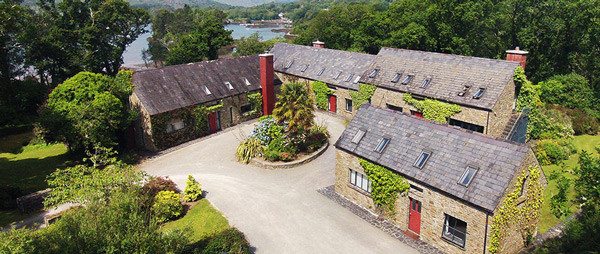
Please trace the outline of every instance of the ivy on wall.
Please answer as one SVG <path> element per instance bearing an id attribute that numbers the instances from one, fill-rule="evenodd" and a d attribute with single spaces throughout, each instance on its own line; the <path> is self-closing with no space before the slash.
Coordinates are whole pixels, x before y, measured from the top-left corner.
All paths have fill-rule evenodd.
<path id="1" fill-rule="evenodd" d="M 208 114 L 212 113 L 223 106 L 221 103 L 213 106 L 207 107 L 203 105 L 182 108 L 157 115 L 151 117 L 152 135 L 153 142 L 159 151 L 188 140 L 208 134 Z M 186 127 L 181 130 L 167 133 L 167 127 L 174 119 L 181 119 L 184 123 Z"/>
<path id="2" fill-rule="evenodd" d="M 367 84 L 360 83 L 359 86 L 359 90 L 357 91 L 351 91 L 349 92 L 351 97 L 352 97 L 354 110 L 355 109 L 357 109 L 361 106 L 369 101 L 373 95 L 376 89 L 376 86 Z"/>
<path id="3" fill-rule="evenodd" d="M 243 117 L 250 117 L 248 116 L 254 117 L 258 117 L 262 116 L 263 111 L 262 107 L 263 99 L 262 95 L 259 91 L 255 93 L 247 93 L 246 95 L 249 103 L 253 106 L 253 110 L 249 112 L 244 114 Z"/>
<path id="4" fill-rule="evenodd" d="M 400 175 L 396 174 L 382 166 L 380 166 L 363 159 L 359 159 L 359 162 L 364 169 L 366 174 L 372 183 L 371 190 L 371 196 L 375 205 L 384 209 L 385 213 L 392 217 L 395 213 L 395 203 L 399 193 L 407 193 L 410 186 L 408 182 Z"/>
<path id="5" fill-rule="evenodd" d="M 516 181 L 514 190 L 504 199 L 501 206 L 492 220 L 490 243 L 488 249 L 490 254 L 495 254 L 500 252 L 503 241 L 507 235 L 509 229 L 516 224 L 524 240 L 524 244 L 528 245 L 531 241 L 537 225 L 540 215 L 540 210 L 543 203 L 543 194 L 544 190 L 540 181 L 541 171 L 539 167 L 531 166 L 521 174 Z M 529 172 L 529 182 L 527 186 L 527 195 L 523 204 L 519 206 L 521 191 L 527 178 Z"/>
<path id="6" fill-rule="evenodd" d="M 414 99 L 411 94 L 406 93 L 403 96 L 404 101 L 413 106 L 423 114 L 423 118 L 443 123 L 446 123 L 448 118 L 457 113 L 461 112 L 462 110 L 460 106 L 455 104 L 450 104 L 442 102 L 436 100 L 426 99 L 422 100 L 422 101 Z"/>
<path id="7" fill-rule="evenodd" d="M 320 81 L 315 81 L 310 84 L 315 95 L 315 99 L 316 105 L 319 108 L 324 110 L 328 110 L 328 95 L 330 95 L 334 93 L 334 91 L 328 88 L 326 84 Z"/>

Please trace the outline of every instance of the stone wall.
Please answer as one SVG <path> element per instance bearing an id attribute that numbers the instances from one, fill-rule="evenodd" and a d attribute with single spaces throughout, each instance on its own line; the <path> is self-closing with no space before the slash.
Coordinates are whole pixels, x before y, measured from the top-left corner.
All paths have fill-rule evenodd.
<path id="1" fill-rule="evenodd" d="M 152 129 L 150 116 L 146 109 L 145 109 L 136 95 L 135 93 L 130 96 L 130 102 L 131 108 L 139 113 L 138 117 L 134 123 L 134 133 L 136 148 L 145 150 L 154 151 L 158 150 L 152 141 Z"/>
<path id="2" fill-rule="evenodd" d="M 399 195 L 396 204 L 396 208 L 395 223 L 404 230 L 408 230 L 410 197 L 420 201 L 422 205 L 421 216 L 420 239 L 441 249 L 448 253 L 483 253 L 484 249 L 484 237 L 486 237 L 486 213 L 454 198 L 444 195 L 437 191 L 409 180 L 406 180 L 412 185 L 411 189 L 407 195 Z M 356 157 L 343 151 L 337 150 L 336 155 L 335 191 L 361 206 L 372 211 L 376 210 L 369 194 L 355 187 L 349 183 L 349 169 L 352 169 L 364 175 L 364 171 Z M 445 213 L 467 223 L 467 232 L 466 243 L 464 248 L 450 242 L 442 237 L 442 233 L 445 219 Z"/>
<path id="3" fill-rule="evenodd" d="M 511 80 L 509 85 L 505 89 L 501 95 L 499 99 L 495 105 L 491 114 L 490 113 L 489 128 L 488 135 L 505 138 L 502 134 L 512 115 L 515 103 L 515 86 L 514 81 Z"/>

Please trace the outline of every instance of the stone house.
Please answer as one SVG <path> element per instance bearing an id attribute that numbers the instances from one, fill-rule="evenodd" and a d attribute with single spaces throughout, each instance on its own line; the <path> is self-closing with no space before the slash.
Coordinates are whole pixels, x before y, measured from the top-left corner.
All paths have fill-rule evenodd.
<path id="1" fill-rule="evenodd" d="M 365 104 L 358 111 L 336 143 L 335 191 L 364 208 L 376 211 L 371 195 L 372 187 L 370 180 L 359 162 L 359 158 L 384 167 L 405 178 L 410 185 L 409 193 L 398 195 L 395 205 L 396 213 L 392 219 L 400 228 L 447 253 L 486 253 L 490 242 L 492 221 L 507 194 L 515 191 L 518 178 L 532 166 L 539 166 L 532 149 L 525 144 L 505 140 L 484 135 L 478 133 L 416 117 L 409 114 Z M 516 227 L 517 222 L 512 224 L 516 225 L 508 230 L 508 236 L 501 244 L 501 253 L 514 253 L 524 246 L 524 240 Z M 530 178 L 526 175 L 518 202 L 522 205 L 527 199 L 528 185 Z M 548 184 L 542 172 L 538 182 L 543 189 Z"/>
<path id="2" fill-rule="evenodd" d="M 250 103 L 248 95 L 254 93 L 262 93 L 266 86 L 270 88 L 269 92 L 273 93 L 274 87 L 279 87 L 281 82 L 273 77 L 272 64 L 272 55 L 256 55 L 231 59 L 227 59 L 178 65 L 135 72 L 132 80 L 134 91 L 130 98 L 130 105 L 139 112 L 138 118 L 133 127 L 136 147 L 142 149 L 153 151 L 161 150 L 229 127 L 257 116 L 263 110 Z M 198 107 L 213 108 L 210 112 L 199 113 Z M 274 94 L 268 97 L 274 104 Z M 271 75 L 261 75 L 261 70 L 267 74 L 271 71 Z"/>
<path id="3" fill-rule="evenodd" d="M 520 115 L 513 112 L 518 91 L 513 81 L 514 70 L 520 64 L 524 67 L 527 51 L 513 50 L 507 51 L 510 61 L 390 48 L 382 48 L 377 55 L 342 51 L 323 48 L 323 43 L 316 41 L 312 47 L 279 43 L 274 46 L 270 52 L 275 55 L 274 69 L 281 80 L 322 81 L 334 92 L 330 97 L 329 110 L 343 116 L 351 118 L 355 112 L 349 91 L 359 89 L 358 83 L 374 85 L 376 89 L 370 100 L 371 104 L 409 113 L 418 116 L 423 115 L 414 107 L 403 100 L 404 93 L 411 93 L 415 99 L 421 100 L 427 98 L 460 105 L 463 110 L 448 119 L 448 124 L 497 137 L 507 138 Z"/>

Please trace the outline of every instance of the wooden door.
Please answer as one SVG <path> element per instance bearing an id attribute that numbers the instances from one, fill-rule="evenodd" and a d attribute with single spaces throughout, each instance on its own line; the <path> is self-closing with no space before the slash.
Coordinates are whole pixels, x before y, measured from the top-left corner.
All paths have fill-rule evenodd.
<path id="1" fill-rule="evenodd" d="M 217 127 L 216 114 L 217 113 L 213 112 L 209 114 L 209 129 L 211 133 L 214 132 L 216 132 L 218 130 Z"/>
<path id="2" fill-rule="evenodd" d="M 421 202 L 417 200 L 411 198 L 410 200 L 409 215 L 409 229 L 416 233 L 420 234 L 421 214 Z"/>
<path id="3" fill-rule="evenodd" d="M 329 100 L 329 110 L 332 112 L 336 112 L 337 108 L 337 104 L 336 106 L 337 101 L 337 97 L 333 95 L 330 95 Z"/>
<path id="4" fill-rule="evenodd" d="M 412 111 L 412 115 L 422 118 L 423 118 L 423 116 L 422 112 L 414 111 Z"/>

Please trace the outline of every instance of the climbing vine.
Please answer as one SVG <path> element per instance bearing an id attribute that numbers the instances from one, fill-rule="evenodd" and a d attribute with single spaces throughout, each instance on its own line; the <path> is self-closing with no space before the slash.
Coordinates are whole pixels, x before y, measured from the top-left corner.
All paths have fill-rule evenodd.
<path id="1" fill-rule="evenodd" d="M 312 89 L 315 95 L 316 106 L 321 109 L 326 110 L 327 110 L 328 104 L 328 95 L 330 95 L 334 93 L 334 91 L 328 88 L 326 84 L 322 82 L 318 81 L 316 81 L 311 83 Z"/>
<path id="2" fill-rule="evenodd" d="M 410 186 L 408 182 L 401 176 L 392 172 L 384 167 L 374 164 L 363 159 L 359 159 L 360 164 L 364 169 L 366 174 L 372 183 L 371 190 L 371 196 L 375 205 L 384 209 L 385 212 L 392 217 L 395 213 L 395 203 L 399 193 L 407 193 Z"/>
<path id="3" fill-rule="evenodd" d="M 251 111 L 242 115 L 245 117 L 250 117 L 248 116 L 255 117 L 260 117 L 262 114 L 262 99 L 263 101 L 262 95 L 259 91 L 255 93 L 247 93 L 246 95 L 249 102 L 253 107 L 254 109 Z"/>
<path id="4" fill-rule="evenodd" d="M 446 123 L 448 118 L 453 115 L 462 111 L 461 107 L 459 105 L 446 103 L 435 100 L 427 99 L 420 101 L 413 98 L 412 95 L 407 93 L 403 97 L 404 101 L 413 106 L 422 113 L 424 118 L 443 123 Z"/>
<path id="5" fill-rule="evenodd" d="M 490 243 L 488 249 L 491 254 L 499 253 L 504 239 L 509 229 L 516 224 L 524 240 L 524 244 L 528 245 L 531 241 L 537 225 L 540 215 L 540 210 L 543 203 L 543 187 L 539 180 L 541 175 L 541 170 L 536 166 L 531 166 L 519 176 L 516 182 L 513 192 L 509 193 L 503 201 L 501 206 L 492 220 Z M 527 196 L 522 206 L 518 206 L 523 184 L 526 180 L 529 172 L 529 182 L 527 186 Z"/>
<path id="6" fill-rule="evenodd" d="M 357 109 L 362 105 L 365 103 L 369 102 L 369 101 L 373 95 L 376 89 L 376 86 L 372 85 L 364 84 L 360 83 L 359 86 L 359 90 L 357 91 L 351 91 L 349 92 L 352 98 L 353 102 L 353 106 L 356 110 Z"/>

